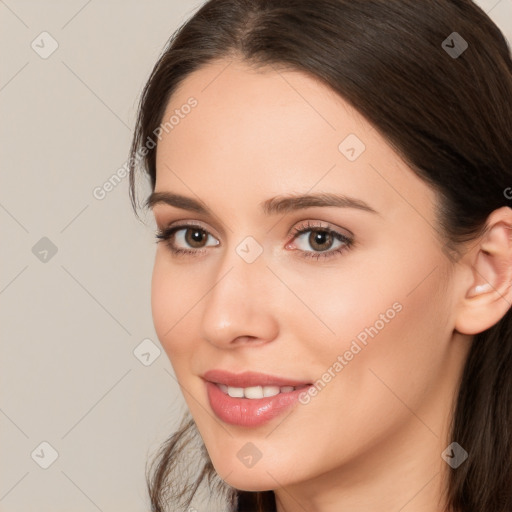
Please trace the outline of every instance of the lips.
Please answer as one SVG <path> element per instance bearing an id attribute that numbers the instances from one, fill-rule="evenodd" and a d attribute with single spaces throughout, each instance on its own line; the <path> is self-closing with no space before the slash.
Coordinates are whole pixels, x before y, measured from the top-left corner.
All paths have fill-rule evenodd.
<path id="1" fill-rule="evenodd" d="M 221 370 L 212 370 L 204 373 L 203 378 L 206 382 L 206 391 L 211 408 L 217 417 L 226 423 L 246 427 L 257 427 L 273 419 L 298 402 L 299 396 L 310 384 L 306 381 L 277 377 L 266 374 L 247 372 L 236 374 Z"/>

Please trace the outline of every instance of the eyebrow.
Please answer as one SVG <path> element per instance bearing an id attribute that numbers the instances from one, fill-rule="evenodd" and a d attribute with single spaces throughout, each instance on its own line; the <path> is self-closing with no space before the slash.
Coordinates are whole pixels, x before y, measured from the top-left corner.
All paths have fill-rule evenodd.
<path id="1" fill-rule="evenodd" d="M 271 215 L 282 214 L 312 207 L 327 207 L 352 208 L 378 214 L 378 212 L 362 200 L 348 196 L 329 193 L 319 193 L 315 194 L 311 194 L 288 196 L 277 196 L 266 200 L 260 203 L 260 208 L 265 215 Z M 144 203 L 146 207 L 152 209 L 156 205 L 163 204 L 205 215 L 213 215 L 210 209 L 203 203 L 195 199 L 177 194 L 168 192 L 153 192 Z"/>

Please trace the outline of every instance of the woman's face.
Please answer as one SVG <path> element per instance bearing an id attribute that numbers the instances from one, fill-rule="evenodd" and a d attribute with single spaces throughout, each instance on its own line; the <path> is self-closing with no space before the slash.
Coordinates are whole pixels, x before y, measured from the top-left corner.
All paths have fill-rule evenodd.
<path id="1" fill-rule="evenodd" d="M 158 229 L 181 226 L 167 241 L 176 248 L 194 252 L 174 254 L 164 240 L 157 247 L 152 284 L 152 310 L 156 332 L 171 362 L 187 403 L 218 474 L 236 488 L 257 491 L 317 481 L 329 474 L 355 479 L 394 464 L 410 452 L 438 460 L 448 441 L 444 430 L 466 346 L 453 336 L 454 310 L 450 263 L 434 230 L 436 197 L 432 189 L 418 178 L 362 116 L 324 85 L 303 73 L 266 68 L 256 71 L 239 61 L 217 61 L 190 74 L 170 100 L 163 122 L 175 115 L 171 130 L 163 131 L 157 150 L 157 177 L 155 191 L 187 197 L 180 204 L 155 198 L 153 209 Z M 297 196 L 311 196 L 310 200 L 290 201 Z M 243 373 L 265 374 L 243 379 Z M 191 203 L 202 205 L 205 211 L 190 207 Z"/>

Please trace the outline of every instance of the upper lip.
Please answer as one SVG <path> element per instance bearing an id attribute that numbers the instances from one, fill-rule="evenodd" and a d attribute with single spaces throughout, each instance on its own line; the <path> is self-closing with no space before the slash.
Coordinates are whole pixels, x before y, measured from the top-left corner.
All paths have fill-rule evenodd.
<path id="1" fill-rule="evenodd" d="M 272 375 L 249 371 L 241 373 L 232 373 L 228 371 L 219 369 L 213 369 L 204 373 L 203 378 L 208 381 L 219 384 L 223 384 L 232 387 L 272 386 L 277 386 L 281 387 L 288 386 L 298 387 L 311 384 L 309 382 L 298 380 L 274 376 Z"/>

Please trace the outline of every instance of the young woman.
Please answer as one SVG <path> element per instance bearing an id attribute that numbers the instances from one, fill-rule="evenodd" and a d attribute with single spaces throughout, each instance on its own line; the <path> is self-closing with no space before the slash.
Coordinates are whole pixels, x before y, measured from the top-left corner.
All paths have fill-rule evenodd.
<path id="1" fill-rule="evenodd" d="M 142 94 L 131 154 L 131 198 L 136 212 L 135 173 L 140 168 L 149 178 L 153 192 L 144 204 L 155 214 L 158 241 L 152 284 L 152 309 L 156 332 L 171 362 L 190 413 L 160 451 L 148 480 L 153 511 L 186 510 L 201 484 L 218 500 L 207 510 L 300 512 L 441 512 L 510 512 L 512 508 L 512 202 L 512 62 L 505 38 L 485 13 L 469 0 L 209 0 L 174 34 L 156 65 Z"/>

